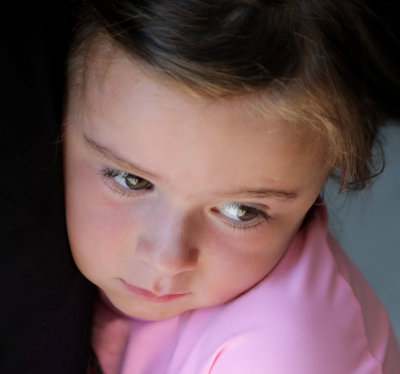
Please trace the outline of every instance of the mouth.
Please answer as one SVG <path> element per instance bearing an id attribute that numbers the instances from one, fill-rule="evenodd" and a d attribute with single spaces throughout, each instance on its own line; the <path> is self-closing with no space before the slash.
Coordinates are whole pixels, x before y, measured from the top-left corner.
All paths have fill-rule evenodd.
<path id="1" fill-rule="evenodd" d="M 127 291 L 134 295 L 136 297 L 143 300 L 148 301 L 163 303 L 169 302 L 183 297 L 189 294 L 189 292 L 185 293 L 175 293 L 169 294 L 157 295 L 150 291 L 134 286 L 120 278 L 119 280 Z"/>

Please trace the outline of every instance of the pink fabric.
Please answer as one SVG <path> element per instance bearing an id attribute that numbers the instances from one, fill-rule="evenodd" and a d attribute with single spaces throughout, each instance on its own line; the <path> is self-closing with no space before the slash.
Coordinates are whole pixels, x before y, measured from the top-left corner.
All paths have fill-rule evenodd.
<path id="1" fill-rule="evenodd" d="M 93 332 L 93 345 L 105 374 L 269 374 L 400 374 L 400 352 L 386 313 L 373 291 L 355 267 L 327 232 L 326 212 L 320 208 L 313 220 L 300 232 L 279 264 L 263 281 L 240 297 L 224 305 L 192 311 L 163 321 L 151 322 L 126 318 L 99 303 L 95 316 Z"/>

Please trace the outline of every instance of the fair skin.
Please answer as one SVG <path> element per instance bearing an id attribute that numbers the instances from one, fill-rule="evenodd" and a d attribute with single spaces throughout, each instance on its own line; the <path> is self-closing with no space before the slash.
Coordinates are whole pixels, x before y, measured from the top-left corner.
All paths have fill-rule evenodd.
<path id="1" fill-rule="evenodd" d="M 294 132 L 289 125 L 271 115 L 267 118 L 250 111 L 245 104 L 251 98 L 241 97 L 216 100 L 192 95 L 176 87 L 154 79 L 140 70 L 121 51 L 117 50 L 107 64 L 94 57 L 82 87 L 71 89 L 66 115 L 64 158 L 67 226 L 73 256 L 81 272 L 102 290 L 107 299 L 119 310 L 130 316 L 152 320 L 164 319 L 189 310 L 217 305 L 231 300 L 249 289 L 267 276 L 284 254 L 297 232 L 306 214 L 316 199 L 327 177 L 319 152 L 308 130 Z"/>

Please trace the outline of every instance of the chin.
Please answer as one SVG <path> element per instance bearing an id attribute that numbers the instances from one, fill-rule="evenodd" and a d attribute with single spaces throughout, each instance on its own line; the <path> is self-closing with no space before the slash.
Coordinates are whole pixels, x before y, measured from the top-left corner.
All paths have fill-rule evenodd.
<path id="1" fill-rule="evenodd" d="M 165 312 L 156 307 L 153 308 L 150 308 L 153 310 L 144 310 L 126 311 L 129 312 L 124 314 L 126 314 L 132 318 L 133 318 L 150 321 L 158 321 L 170 318 L 182 313 L 178 312 Z"/>
<path id="2" fill-rule="evenodd" d="M 171 310 L 165 310 L 165 305 L 159 305 L 151 303 L 148 305 L 126 305 L 126 301 L 125 303 L 118 304 L 120 303 L 113 304 L 113 308 L 117 309 L 117 311 L 127 316 L 128 317 L 143 320 L 154 321 L 158 321 L 173 317 L 184 312 L 186 310 L 176 310 L 171 308 Z"/>

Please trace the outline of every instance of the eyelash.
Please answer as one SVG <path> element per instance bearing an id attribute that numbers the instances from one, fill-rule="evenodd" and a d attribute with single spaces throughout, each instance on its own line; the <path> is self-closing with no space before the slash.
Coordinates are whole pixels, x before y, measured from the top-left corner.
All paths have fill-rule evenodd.
<path id="1" fill-rule="evenodd" d="M 125 188 L 115 181 L 115 177 L 119 175 L 131 175 L 143 180 L 147 181 L 139 176 L 110 167 L 102 168 L 99 173 L 111 191 L 127 199 L 136 197 L 154 189 L 154 185 L 150 182 L 150 188 L 146 188 L 135 190 Z M 255 206 L 238 203 L 230 203 L 233 205 L 242 205 L 249 208 L 255 209 L 257 214 L 256 218 L 248 221 L 239 221 L 235 222 L 234 220 L 230 219 L 220 212 L 215 208 L 212 209 L 213 212 L 220 215 L 223 223 L 230 230 L 236 232 L 245 232 L 256 230 L 265 223 L 269 222 L 271 218 L 264 210 L 259 209 Z"/>
<path id="2" fill-rule="evenodd" d="M 256 210 L 258 214 L 254 220 L 247 221 L 239 221 L 238 220 L 236 224 L 235 221 L 231 220 L 227 217 L 221 213 L 222 221 L 227 228 L 232 231 L 236 232 L 251 231 L 256 230 L 260 228 L 266 223 L 267 223 L 271 220 L 271 216 L 269 216 L 266 212 L 251 205 L 239 204 L 252 208 Z M 217 209 L 214 209 L 215 213 L 219 213 Z"/>
<path id="3" fill-rule="evenodd" d="M 146 192 L 153 190 L 153 186 L 149 181 L 151 188 L 146 188 L 135 190 L 125 188 L 115 181 L 115 177 L 119 175 L 133 175 L 133 174 L 109 167 L 106 167 L 102 169 L 101 168 L 100 173 L 103 178 L 112 191 L 113 192 L 123 197 L 129 198 L 133 198 Z M 143 178 L 137 177 L 141 179 Z"/>

